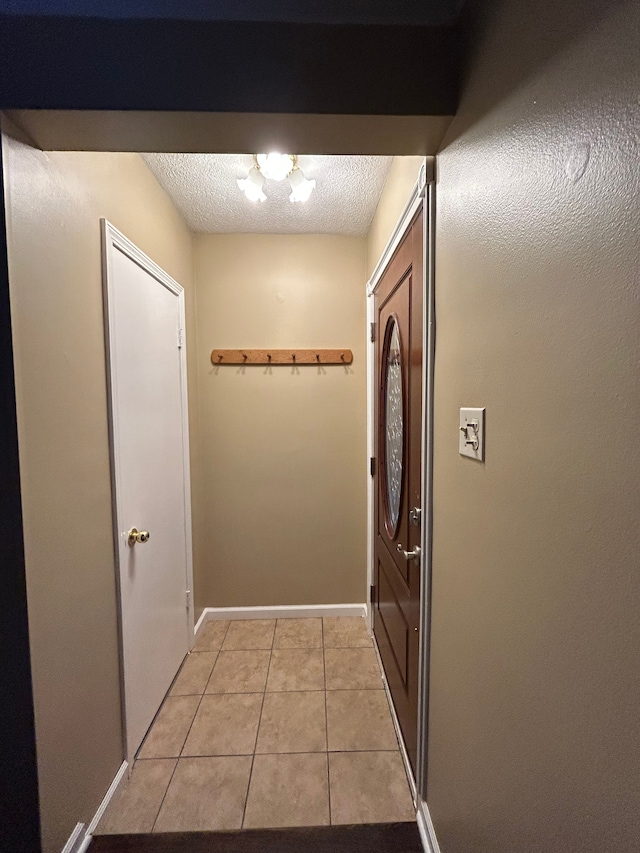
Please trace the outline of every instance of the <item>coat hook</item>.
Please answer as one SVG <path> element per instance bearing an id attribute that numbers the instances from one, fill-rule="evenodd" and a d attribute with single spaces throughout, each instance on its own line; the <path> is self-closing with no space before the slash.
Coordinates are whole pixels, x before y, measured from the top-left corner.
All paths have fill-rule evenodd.
<path id="1" fill-rule="evenodd" d="M 341 360 L 344 361 L 344 353 L 341 353 L 340 356 Z"/>
<path id="2" fill-rule="evenodd" d="M 220 362 L 223 358 L 223 355 L 222 354 L 218 354 L 218 359 Z"/>
<path id="3" fill-rule="evenodd" d="M 271 362 L 272 357 L 270 353 L 268 353 L 267 356 L 269 362 Z"/>
<path id="4" fill-rule="evenodd" d="M 246 361 L 247 359 L 247 355 L 246 353 L 242 353 L 243 360 Z"/>
<path id="5" fill-rule="evenodd" d="M 295 364 L 296 359 L 296 355 L 294 352 L 292 355 L 292 359 Z"/>
<path id="6" fill-rule="evenodd" d="M 320 356 L 317 352 L 316 355 L 316 359 L 318 362 L 319 364 L 320 360 Z"/>

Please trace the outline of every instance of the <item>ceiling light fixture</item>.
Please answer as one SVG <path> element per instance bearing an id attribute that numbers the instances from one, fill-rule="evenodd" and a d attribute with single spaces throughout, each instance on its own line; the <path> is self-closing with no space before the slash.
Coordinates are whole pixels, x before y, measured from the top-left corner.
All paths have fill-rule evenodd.
<path id="1" fill-rule="evenodd" d="M 297 163 L 297 156 L 288 154 L 281 154 L 277 152 L 273 152 L 268 154 L 257 154 L 255 158 L 258 168 L 267 180 L 283 181 L 296 167 Z"/>
<path id="2" fill-rule="evenodd" d="M 307 200 L 316 186 L 315 179 L 307 180 L 297 164 L 297 155 L 287 154 L 281 154 L 277 152 L 254 155 L 254 164 L 246 179 L 238 179 L 237 182 L 239 187 L 251 201 L 263 201 L 267 198 L 263 189 L 266 180 L 281 181 L 288 178 L 292 190 L 289 198 L 291 202 L 303 202 Z"/>
<path id="3" fill-rule="evenodd" d="M 267 197 L 262 190 L 266 179 L 255 165 L 249 172 L 246 179 L 238 179 L 237 182 L 239 187 L 250 201 L 265 201 Z"/>
<path id="4" fill-rule="evenodd" d="M 309 180 L 305 178 L 303 173 L 300 169 L 296 169 L 288 176 L 292 191 L 289 197 L 291 202 L 306 202 L 317 185 L 315 179 Z"/>

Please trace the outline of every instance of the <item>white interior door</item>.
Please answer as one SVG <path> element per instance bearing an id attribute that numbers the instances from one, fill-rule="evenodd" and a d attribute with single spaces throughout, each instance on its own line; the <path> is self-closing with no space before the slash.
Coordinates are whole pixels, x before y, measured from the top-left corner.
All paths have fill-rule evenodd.
<path id="1" fill-rule="evenodd" d="M 182 288 L 107 222 L 103 222 L 107 337 L 109 351 L 112 451 L 121 624 L 126 750 L 129 761 L 135 755 L 189 647 L 191 553 L 185 358 L 183 344 L 184 297 Z M 142 534 L 135 540 L 127 534 L 134 527 Z"/>

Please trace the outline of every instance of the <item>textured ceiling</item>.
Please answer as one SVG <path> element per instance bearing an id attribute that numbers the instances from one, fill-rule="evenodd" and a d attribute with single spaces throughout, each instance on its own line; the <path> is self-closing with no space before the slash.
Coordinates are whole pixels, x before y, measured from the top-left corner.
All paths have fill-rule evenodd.
<path id="1" fill-rule="evenodd" d="M 276 182 L 268 180 L 263 188 L 268 198 L 263 202 L 251 203 L 238 188 L 236 180 L 245 177 L 253 164 L 253 156 L 244 154 L 143 154 L 144 158 L 152 172 L 171 197 L 192 230 L 207 233 L 324 233 L 350 235 L 366 235 L 391 163 L 392 157 L 299 155 L 298 164 L 308 179 L 316 178 L 316 188 L 307 202 L 292 204 L 288 198 L 290 190 L 288 181 Z"/>

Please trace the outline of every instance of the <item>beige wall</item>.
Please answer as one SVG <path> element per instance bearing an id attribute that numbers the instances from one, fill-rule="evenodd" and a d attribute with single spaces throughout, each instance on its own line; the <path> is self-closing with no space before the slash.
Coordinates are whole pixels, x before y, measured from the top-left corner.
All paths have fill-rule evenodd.
<path id="1" fill-rule="evenodd" d="M 487 25 L 473 25 L 476 49 L 458 115 L 447 138 L 438 164 L 436 273 L 437 321 L 435 408 L 434 530 L 428 800 L 443 851 L 450 853 L 495 853 L 637 851 L 640 837 L 640 697 L 639 444 L 635 439 L 640 415 L 639 178 L 639 7 L 638 3 L 490 2 Z M 487 406 L 486 465 L 457 455 L 459 406 Z"/>
<path id="2" fill-rule="evenodd" d="M 195 242 L 203 478 L 205 482 L 203 512 L 207 552 L 194 585 L 200 606 L 277 605 L 366 601 L 366 482 L 365 239 L 330 235 L 198 235 Z M 243 347 L 343 347 L 352 349 L 355 357 L 351 367 L 262 368 L 212 367 L 210 349 Z"/>
<path id="3" fill-rule="evenodd" d="M 393 160 L 367 236 L 366 264 L 367 270 L 367 278 L 370 277 L 405 207 L 418 178 L 421 166 L 424 160 L 422 156 L 395 156 Z"/>
<path id="4" fill-rule="evenodd" d="M 59 853 L 76 822 L 90 820 L 122 760 L 116 605 L 107 422 L 101 276 L 100 217 L 106 217 L 187 289 L 188 336 L 195 326 L 192 281 L 192 236 L 138 154 L 43 153 L 4 136 L 7 181 L 8 239 L 30 633 L 44 853 Z M 191 412 L 197 421 L 196 386 L 191 381 Z M 198 474 L 197 443 L 193 445 L 194 475 Z M 191 356 L 195 354 L 195 336 L 191 334 Z"/>

